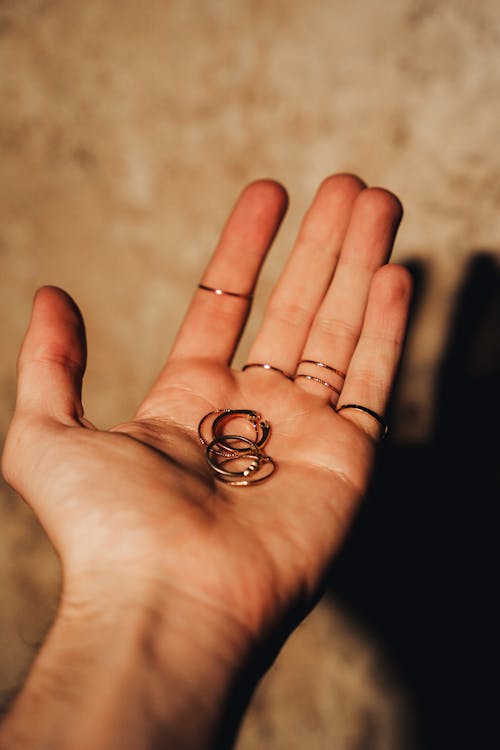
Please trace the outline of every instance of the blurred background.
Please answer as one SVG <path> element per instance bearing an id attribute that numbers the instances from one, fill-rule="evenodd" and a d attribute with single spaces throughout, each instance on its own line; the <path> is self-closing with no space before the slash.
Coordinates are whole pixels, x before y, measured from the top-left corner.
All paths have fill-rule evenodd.
<path id="1" fill-rule="evenodd" d="M 129 417 L 159 369 L 228 211 L 246 181 L 269 176 L 285 184 L 291 196 L 290 212 L 261 278 L 253 315 L 237 363 L 241 363 L 303 214 L 320 180 L 330 172 L 349 171 L 397 193 L 407 210 L 393 258 L 410 266 L 417 284 L 411 329 L 391 414 L 392 426 L 369 496 L 331 576 L 331 586 L 319 606 L 291 638 L 257 692 L 240 736 L 238 749 L 415 750 L 419 748 L 478 747 L 494 728 L 494 714 L 488 709 L 489 671 L 495 640 L 488 607 L 495 593 L 493 512 L 500 488 L 498 449 L 500 349 L 500 63 L 500 6 L 496 0 L 390 0 L 383 4 L 366 0 L 147 0 L 0 0 L 0 316 L 2 323 L 0 374 L 0 431 L 4 437 L 13 410 L 16 354 L 27 322 L 34 289 L 46 283 L 62 286 L 74 296 L 86 317 L 90 358 L 84 396 L 87 417 L 103 428 Z M 58 605 L 59 564 L 40 527 L 20 499 L 3 484 L 0 496 L 0 701 L 4 706 L 21 681 Z"/>

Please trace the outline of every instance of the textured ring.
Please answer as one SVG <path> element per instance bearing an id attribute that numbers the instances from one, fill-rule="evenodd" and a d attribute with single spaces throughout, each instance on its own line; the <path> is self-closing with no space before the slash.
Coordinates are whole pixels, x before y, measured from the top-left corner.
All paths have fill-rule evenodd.
<path id="1" fill-rule="evenodd" d="M 206 439 L 203 435 L 203 428 L 206 420 L 216 414 L 224 413 L 229 414 L 231 410 L 226 408 L 222 409 L 218 409 L 211 412 L 207 414 L 203 417 L 199 423 L 198 428 L 198 435 L 199 439 L 203 446 L 207 446 L 210 441 Z M 215 437 L 213 434 L 211 438 Z"/>
<path id="2" fill-rule="evenodd" d="M 276 470 L 275 462 L 261 450 L 268 440 L 271 433 L 271 426 L 257 411 L 248 409 L 236 409 L 220 408 L 212 411 L 201 419 L 198 426 L 198 433 L 200 441 L 205 447 L 205 454 L 208 465 L 213 474 L 214 478 L 230 486 L 246 486 L 264 481 Z M 224 434 L 226 423 L 239 418 L 249 421 L 255 433 L 253 439 L 239 434 Z M 212 438 L 203 434 L 206 421 L 213 417 L 211 428 Z M 235 465 L 239 470 L 231 470 L 225 467 L 233 462 L 240 462 Z M 243 469 L 239 468 L 243 459 Z"/>
<path id="3" fill-rule="evenodd" d="M 218 475 L 217 479 L 223 483 L 232 486 L 249 486 L 253 484 L 258 484 L 268 479 L 274 472 L 276 468 L 276 465 L 273 459 L 269 456 L 262 456 L 263 460 L 260 468 L 256 472 L 257 476 L 252 475 L 251 477 L 239 479 L 230 479 L 226 478 L 222 475 Z M 227 459 L 221 462 L 221 465 L 231 460 L 232 459 Z M 265 471 L 264 467 L 269 467 L 270 471 Z M 265 474 L 261 474 L 261 470 L 264 470 Z"/>
<path id="4" fill-rule="evenodd" d="M 266 363 L 249 363 L 243 366 L 242 371 L 252 368 L 256 368 L 257 367 L 265 369 L 265 370 L 278 372 L 288 379 L 292 381 L 294 379 L 292 375 L 277 367 Z"/>
<path id="5" fill-rule="evenodd" d="M 224 290 L 220 288 L 214 288 L 201 283 L 197 285 L 199 289 L 211 292 L 219 296 L 226 295 L 226 296 L 237 297 L 250 301 L 253 299 L 253 294 L 248 294 L 240 293 Z"/>
<path id="6" fill-rule="evenodd" d="M 206 447 L 206 455 L 207 461 L 212 470 L 231 479 L 242 478 L 247 477 L 260 468 L 262 461 L 262 457 L 254 441 L 239 435 L 228 435 L 217 437 Z M 214 448 L 221 446 L 231 451 L 233 450 L 227 443 L 232 440 L 238 440 L 242 442 L 247 443 L 248 447 L 244 453 L 234 453 L 230 455 L 225 454 L 225 460 L 219 463 L 211 458 L 212 452 L 218 453 Z M 244 458 L 253 459 L 247 468 L 239 471 L 231 471 L 221 467 L 230 461 L 243 459 Z"/>
<path id="7" fill-rule="evenodd" d="M 253 410 L 248 410 L 242 409 L 240 410 L 225 410 L 216 417 L 212 425 L 212 434 L 214 438 L 218 437 L 218 430 L 224 420 L 228 418 L 233 419 L 239 417 L 247 417 L 255 431 L 255 441 L 252 441 L 258 449 L 262 448 L 267 442 L 270 436 L 271 430 L 269 423 L 265 420 L 262 420 L 260 415 Z M 233 448 L 232 452 L 237 453 L 242 452 L 246 452 L 246 449 Z M 221 437 L 226 437 L 222 435 Z"/>
<path id="8" fill-rule="evenodd" d="M 307 374 L 298 374 L 294 376 L 294 380 L 301 378 L 318 383 L 328 388 L 334 392 L 338 395 L 340 395 L 340 390 L 331 384 L 327 381 L 323 380 L 320 378 Z"/>
<path id="9" fill-rule="evenodd" d="M 299 367 L 301 363 L 302 364 L 311 364 L 321 368 L 323 368 L 333 372 L 343 379 L 345 379 L 346 375 L 344 372 L 325 363 L 321 361 L 316 361 L 308 359 L 304 359 L 299 362 Z"/>
<path id="10" fill-rule="evenodd" d="M 226 408 L 215 410 L 205 415 L 200 422 L 198 426 L 198 436 L 201 443 L 206 447 L 212 439 L 218 437 L 218 430 L 224 420 L 228 418 L 233 419 L 239 417 L 247 417 L 255 431 L 255 443 L 258 449 L 263 447 L 266 443 L 270 436 L 271 428 L 268 422 L 262 419 L 259 413 L 253 410 L 241 409 L 233 410 Z M 214 418 L 211 427 L 211 438 L 208 438 L 203 435 L 203 428 L 206 420 L 215 415 L 219 415 Z M 245 452 L 238 449 L 232 449 L 230 453 Z M 219 455 L 231 455 L 218 451 Z"/>
<path id="11" fill-rule="evenodd" d="M 365 413 L 373 418 L 381 425 L 383 431 L 382 438 L 386 436 L 388 432 L 388 427 L 387 423 L 382 416 L 373 410 L 369 408 L 362 405 L 356 404 L 344 404 L 339 407 L 336 410 L 337 413 L 343 410 L 347 409 L 351 409 L 360 411 Z"/>

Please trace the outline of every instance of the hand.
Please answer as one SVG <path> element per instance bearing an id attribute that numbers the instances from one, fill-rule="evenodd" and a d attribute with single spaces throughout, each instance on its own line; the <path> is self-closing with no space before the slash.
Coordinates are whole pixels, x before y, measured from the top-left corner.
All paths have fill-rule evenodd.
<path id="1" fill-rule="evenodd" d="M 301 364 L 298 371 L 332 383 L 340 392 L 339 404 L 361 404 L 383 415 L 401 353 L 410 294 L 410 279 L 404 268 L 387 263 L 401 215 L 400 202 L 387 191 L 367 188 L 358 178 L 338 174 L 324 181 L 303 221 L 295 247 L 272 295 L 248 362 L 271 364 L 283 372 L 256 367 L 240 372 L 229 367 L 250 309 L 248 299 L 197 289 L 166 365 L 132 420 L 102 432 L 82 417 L 81 385 L 86 359 L 83 321 L 76 306 L 64 291 L 45 286 L 36 295 L 30 324 L 20 355 L 17 405 L 4 452 L 4 476 L 34 509 L 61 557 L 64 579 L 60 617 L 73 624 L 90 612 L 100 628 L 114 612 L 155 610 L 155 637 L 162 669 L 172 660 L 172 644 L 196 644 L 196 656 L 213 654 L 232 671 L 279 631 L 284 636 L 315 603 L 329 567 L 369 481 L 381 425 L 365 412 L 348 409 L 335 413 L 336 392 L 313 379 L 288 380 L 301 359 L 320 361 L 346 373 L 346 378 L 316 365 Z M 247 186 L 238 200 L 201 282 L 207 286 L 243 294 L 253 291 L 260 267 L 285 212 L 287 196 L 279 184 L 263 180 Z M 279 468 L 266 482 L 234 488 L 213 478 L 197 435 L 197 425 L 205 414 L 219 408 L 256 410 L 271 423 L 272 434 L 266 449 Z"/>

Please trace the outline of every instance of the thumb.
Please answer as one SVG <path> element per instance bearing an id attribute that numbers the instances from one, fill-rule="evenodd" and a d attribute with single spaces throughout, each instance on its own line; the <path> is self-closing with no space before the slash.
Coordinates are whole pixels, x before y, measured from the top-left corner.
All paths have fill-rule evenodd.
<path id="1" fill-rule="evenodd" d="M 46 286 L 39 289 L 35 295 L 30 323 L 21 348 L 18 361 L 18 385 L 16 413 L 48 418 L 64 424 L 73 424 L 75 419 L 80 420 L 83 415 L 81 399 L 81 385 L 86 363 L 86 338 L 82 316 L 76 304 L 68 294 L 57 287 Z"/>

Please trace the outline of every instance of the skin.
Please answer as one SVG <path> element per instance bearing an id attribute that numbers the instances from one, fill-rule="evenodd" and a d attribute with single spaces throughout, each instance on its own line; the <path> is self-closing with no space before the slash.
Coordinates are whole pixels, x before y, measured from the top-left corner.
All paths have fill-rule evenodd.
<path id="1" fill-rule="evenodd" d="M 5 477 L 34 510 L 60 556 L 63 569 L 63 588 L 57 617 L 21 691 L 0 727 L 0 748 L 75 749 L 220 748 L 231 745 L 239 719 L 258 678 L 295 625 L 314 605 L 370 478 L 381 426 L 364 412 L 331 408 L 337 394 L 319 383 L 302 378 L 292 382 L 278 372 L 255 368 L 240 372 L 229 367 L 249 311 L 249 301 L 197 289 L 166 364 L 132 420 L 104 432 L 83 418 L 81 387 L 86 355 L 83 321 L 74 301 L 62 290 L 46 286 L 36 293 L 30 324 L 20 353 L 17 405 L 2 458 Z M 390 394 L 404 339 L 411 284 L 405 268 L 387 263 L 402 213 L 398 199 L 385 189 L 369 188 L 353 175 L 334 175 L 323 181 L 304 219 L 294 248 L 269 301 L 264 320 L 249 356 L 249 362 L 268 363 L 294 374 L 300 359 L 319 360 L 347 373 L 338 404 L 359 403 L 383 414 Z M 253 291 L 261 265 L 286 210 L 287 196 L 280 184 L 264 180 L 248 185 L 237 200 L 201 282 L 207 285 L 245 294 Z M 272 424 L 272 434 L 266 449 L 279 468 L 269 481 L 243 488 L 227 486 L 213 478 L 197 436 L 197 424 L 205 414 L 220 407 L 255 409 Z M 303 363 L 298 369 L 342 387 L 340 376 Z"/>

